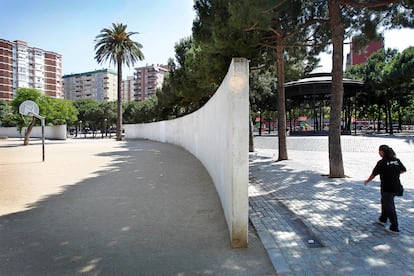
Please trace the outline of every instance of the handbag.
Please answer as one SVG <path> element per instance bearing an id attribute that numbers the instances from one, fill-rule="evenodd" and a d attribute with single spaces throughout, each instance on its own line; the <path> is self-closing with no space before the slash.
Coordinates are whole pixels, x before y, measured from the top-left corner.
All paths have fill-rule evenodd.
<path id="1" fill-rule="evenodd" d="M 403 185 L 400 185 L 400 191 L 395 195 L 400 197 L 403 196 L 404 190 Z"/>

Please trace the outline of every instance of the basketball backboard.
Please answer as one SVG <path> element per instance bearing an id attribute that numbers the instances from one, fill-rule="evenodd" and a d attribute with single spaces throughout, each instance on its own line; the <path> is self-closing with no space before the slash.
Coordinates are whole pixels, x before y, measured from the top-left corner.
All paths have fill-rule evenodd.
<path id="1" fill-rule="evenodd" d="M 39 115 L 39 109 L 38 105 L 34 102 L 30 100 L 25 100 L 27 101 L 22 102 L 19 107 L 19 113 L 23 115 L 28 115 L 30 116 L 32 114 Z"/>

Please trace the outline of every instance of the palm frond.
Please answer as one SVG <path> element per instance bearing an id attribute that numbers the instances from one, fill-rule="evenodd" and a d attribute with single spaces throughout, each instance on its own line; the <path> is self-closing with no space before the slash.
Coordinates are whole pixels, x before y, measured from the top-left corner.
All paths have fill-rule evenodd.
<path id="1" fill-rule="evenodd" d="M 116 65 L 119 57 L 123 64 L 127 65 L 128 67 L 132 65 L 138 61 L 144 59 L 144 56 L 141 50 L 144 47 L 140 43 L 133 41 L 131 37 L 139 32 L 126 32 L 127 25 L 120 23 L 113 23 L 111 28 L 106 28 L 102 29 L 100 33 L 96 36 L 95 41 L 95 46 L 94 48 L 96 52 L 95 59 L 99 64 L 109 61 L 109 64 L 113 64 Z"/>

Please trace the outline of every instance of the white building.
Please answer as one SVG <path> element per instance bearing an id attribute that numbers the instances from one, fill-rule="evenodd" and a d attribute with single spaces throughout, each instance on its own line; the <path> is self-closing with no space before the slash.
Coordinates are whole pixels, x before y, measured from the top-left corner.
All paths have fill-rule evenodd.
<path id="1" fill-rule="evenodd" d="M 70 100 L 87 99 L 94 99 L 100 101 L 117 101 L 117 73 L 111 70 L 107 69 L 102 69 L 88 72 L 66 75 L 63 76 L 63 88 L 64 94 L 66 99 Z"/>

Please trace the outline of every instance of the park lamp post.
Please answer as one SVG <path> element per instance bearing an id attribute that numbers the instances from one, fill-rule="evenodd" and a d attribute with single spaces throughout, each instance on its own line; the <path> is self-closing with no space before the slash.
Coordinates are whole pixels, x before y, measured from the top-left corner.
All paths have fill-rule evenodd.
<path id="1" fill-rule="evenodd" d="M 105 118 L 104 121 L 105 133 L 105 137 L 107 137 L 107 118 Z"/>
<path id="2" fill-rule="evenodd" d="M 79 135 L 81 138 L 82 130 L 82 120 L 80 120 L 79 123 Z"/>

